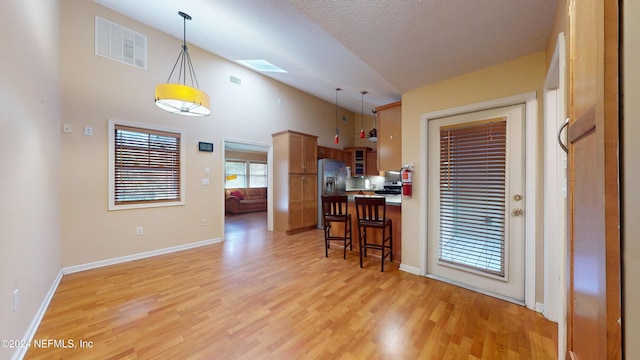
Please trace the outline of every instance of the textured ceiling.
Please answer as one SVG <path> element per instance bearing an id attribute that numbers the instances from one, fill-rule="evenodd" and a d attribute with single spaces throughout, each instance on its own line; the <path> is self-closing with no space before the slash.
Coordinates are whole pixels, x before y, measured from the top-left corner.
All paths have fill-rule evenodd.
<path id="1" fill-rule="evenodd" d="M 335 99 L 335 87 L 341 87 L 339 104 L 357 113 L 361 108 L 361 90 L 370 91 L 365 97 L 365 110 L 399 100 L 402 93 L 425 85 L 544 50 L 552 27 L 556 8 L 556 0 L 344 0 L 322 1 L 300 0 L 139 0 L 132 1 L 111 0 L 93 0 L 98 3 L 182 40 L 182 20 L 176 13 L 183 10 L 194 18 L 187 24 L 187 42 L 232 61 L 247 59 L 264 59 L 287 70 L 288 74 L 264 73 L 270 77 L 333 103 Z"/>

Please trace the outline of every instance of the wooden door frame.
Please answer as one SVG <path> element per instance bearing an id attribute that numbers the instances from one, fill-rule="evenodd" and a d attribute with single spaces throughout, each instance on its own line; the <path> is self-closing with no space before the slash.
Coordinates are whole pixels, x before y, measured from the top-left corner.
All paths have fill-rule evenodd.
<path id="1" fill-rule="evenodd" d="M 429 137 L 428 124 L 430 120 L 472 112 L 476 112 L 495 108 L 521 104 L 525 104 L 525 159 L 526 165 L 525 170 L 526 182 L 524 195 L 527 200 L 525 206 L 525 236 L 524 240 L 525 254 L 525 288 L 524 305 L 529 308 L 535 310 L 536 306 L 535 296 L 536 288 L 536 261 L 526 261 L 526 259 L 536 259 L 537 217 L 537 181 L 538 139 L 537 135 L 538 111 L 538 105 L 536 91 L 498 99 L 422 114 L 420 124 L 420 132 L 421 136 L 420 147 L 421 156 L 419 170 L 419 178 L 428 180 L 428 143 Z M 428 185 L 426 181 L 421 185 L 420 198 L 420 209 L 421 219 L 419 232 L 421 236 L 419 250 L 421 255 L 420 260 L 420 274 L 427 276 L 427 236 L 428 232 L 427 223 Z"/>

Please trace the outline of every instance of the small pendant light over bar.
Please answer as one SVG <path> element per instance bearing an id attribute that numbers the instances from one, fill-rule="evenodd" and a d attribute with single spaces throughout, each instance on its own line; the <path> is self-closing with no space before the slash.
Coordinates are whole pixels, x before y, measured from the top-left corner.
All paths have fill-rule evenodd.
<path id="1" fill-rule="evenodd" d="M 184 32 L 182 49 L 177 59 L 166 83 L 157 85 L 155 91 L 155 104 L 162 109 L 175 114 L 194 116 L 206 116 L 210 115 L 210 102 L 209 95 L 198 89 L 198 83 L 188 51 L 186 43 L 186 20 L 192 20 L 191 16 L 183 12 L 177 12 L 183 19 L 183 24 Z M 178 64 L 179 66 L 177 77 L 177 81 L 172 83 L 171 79 Z M 191 86 L 186 85 L 187 77 L 189 77 Z"/>
<path id="2" fill-rule="evenodd" d="M 364 94 L 365 96 L 368 92 L 364 90 L 362 92 L 361 90 L 362 98 L 361 117 L 361 125 L 360 138 L 363 139 L 365 138 L 365 134 L 363 126 L 364 114 L 364 110 L 363 112 L 364 106 Z"/>
<path id="3" fill-rule="evenodd" d="M 377 142 L 377 138 L 376 121 L 377 110 L 373 109 L 372 108 L 373 118 L 373 129 L 369 131 L 368 137 L 369 141 L 374 142 L 374 143 Z"/>
<path id="4" fill-rule="evenodd" d="M 339 137 L 338 118 L 338 92 L 342 90 L 340 87 L 336 88 L 336 97 L 335 108 L 336 112 L 335 121 L 335 132 L 334 143 L 337 144 L 339 143 Z"/>

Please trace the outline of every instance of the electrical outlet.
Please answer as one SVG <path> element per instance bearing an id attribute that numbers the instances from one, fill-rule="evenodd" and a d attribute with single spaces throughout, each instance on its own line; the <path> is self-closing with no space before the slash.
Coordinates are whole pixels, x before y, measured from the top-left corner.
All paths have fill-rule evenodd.
<path id="1" fill-rule="evenodd" d="M 136 227 L 136 235 L 138 236 L 143 235 L 143 227 Z"/>
<path id="2" fill-rule="evenodd" d="M 63 133 L 71 134 L 72 132 L 72 126 L 69 124 L 63 124 Z"/>
<path id="3" fill-rule="evenodd" d="M 18 308 L 20 302 L 19 295 L 19 290 L 20 289 L 16 288 L 13 293 L 13 311 L 16 311 Z"/>
<path id="4" fill-rule="evenodd" d="M 201 225 L 204 226 L 206 226 L 206 220 L 204 217 L 201 221 Z"/>
<path id="5" fill-rule="evenodd" d="M 87 136 L 91 136 L 93 135 L 92 131 L 92 127 L 84 127 L 84 135 Z"/>

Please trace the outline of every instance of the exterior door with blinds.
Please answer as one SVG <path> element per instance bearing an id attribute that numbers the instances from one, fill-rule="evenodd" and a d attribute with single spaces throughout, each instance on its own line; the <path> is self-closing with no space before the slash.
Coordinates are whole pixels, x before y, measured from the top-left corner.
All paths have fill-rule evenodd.
<path id="1" fill-rule="evenodd" d="M 519 302 L 524 300 L 524 272 L 525 268 L 524 245 L 524 181 L 525 157 L 523 125 L 525 116 L 524 104 L 436 119 L 429 121 L 428 238 L 428 275 L 455 283 L 503 298 L 511 299 Z"/>

